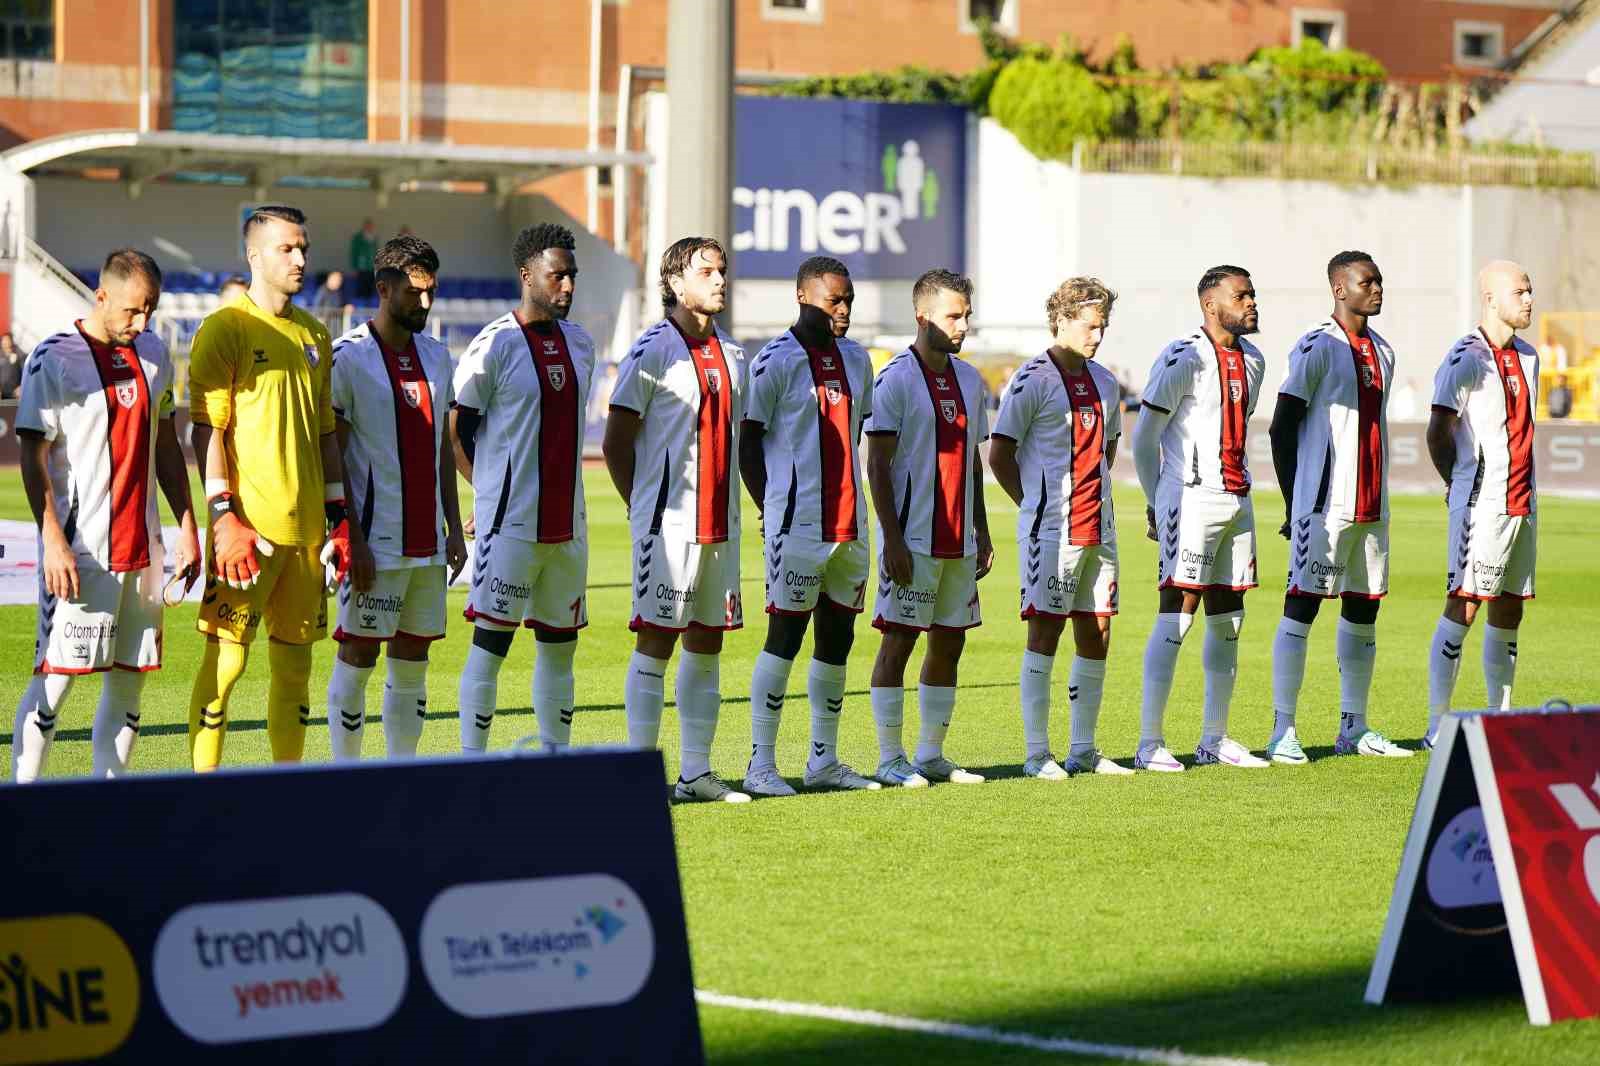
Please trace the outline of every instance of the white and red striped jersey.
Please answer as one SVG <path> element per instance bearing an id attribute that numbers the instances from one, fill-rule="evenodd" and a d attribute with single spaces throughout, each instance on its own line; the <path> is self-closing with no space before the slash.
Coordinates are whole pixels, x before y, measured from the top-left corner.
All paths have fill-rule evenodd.
<path id="1" fill-rule="evenodd" d="M 769 535 L 795 532 L 828 543 L 866 540 L 867 490 L 862 475 L 858 448 L 862 424 L 871 411 L 873 378 L 869 354 L 858 344 L 843 337 L 820 349 L 808 349 L 789 331 L 765 345 L 751 364 L 746 419 L 764 427 L 763 446 L 767 476 L 763 511 Z"/>
<path id="2" fill-rule="evenodd" d="M 613 388 L 610 406 L 635 412 L 643 421 L 635 443 L 635 468 L 629 511 L 633 540 L 659 534 L 700 544 L 719 543 L 739 537 L 739 492 L 737 477 L 737 432 L 744 413 L 747 368 L 744 350 L 718 327 L 707 339 L 689 337 L 669 317 L 648 328 L 636 341 L 621 364 Z"/>
<path id="3" fill-rule="evenodd" d="M 445 560 L 445 529 L 439 476 L 455 477 L 453 463 L 441 471 L 438 460 L 449 408 L 454 404 L 453 368 L 447 346 L 426 334 L 416 334 L 404 352 L 388 348 L 370 322 L 358 326 L 334 342 L 331 375 L 332 402 L 336 417 L 349 425 L 348 442 L 343 453 L 346 474 L 354 494 L 349 511 L 359 523 L 380 570 L 442 564 Z"/>
<path id="4" fill-rule="evenodd" d="M 1329 319 L 1300 338 L 1288 355 L 1288 371 L 1279 393 L 1303 399 L 1308 409 L 1299 429 L 1293 515 L 1325 514 L 1352 522 L 1385 522 L 1389 518 L 1387 472 L 1389 454 L 1386 406 L 1395 364 L 1394 349 L 1369 327 L 1365 337 L 1351 337 L 1337 320 Z"/>
<path id="5" fill-rule="evenodd" d="M 1515 335 L 1509 348 L 1494 348 L 1480 330 L 1472 332 L 1453 346 L 1436 373 L 1432 405 L 1460 415 L 1455 429 L 1456 459 L 1448 492 L 1448 507 L 1489 507 L 1503 516 L 1536 514 L 1536 482 L 1533 453 L 1536 394 L 1541 366 L 1536 348 Z"/>
<path id="6" fill-rule="evenodd" d="M 1121 391 L 1113 373 L 1090 360 L 1079 374 L 1066 374 L 1047 352 L 1020 366 L 1007 386 L 991 435 L 1015 440 L 1023 487 L 1023 499 L 1017 525 L 1017 538 L 1084 545 L 1113 544 L 1116 538 L 1108 452 L 1121 435 Z"/>
<path id="7" fill-rule="evenodd" d="M 910 347 L 892 358 L 879 374 L 873 390 L 873 408 L 865 432 L 899 436 L 891 468 L 895 508 L 907 547 L 913 552 L 938 558 L 959 558 L 976 554 L 976 532 L 973 520 L 972 480 L 978 459 L 977 446 L 988 438 L 987 390 L 977 369 L 954 355 L 943 372 L 931 371 Z"/>
<path id="8" fill-rule="evenodd" d="M 1161 439 L 1161 480 L 1247 496 L 1252 483 L 1246 453 L 1248 420 L 1256 408 L 1266 360 L 1254 345 L 1240 337 L 1237 349 L 1219 348 L 1202 329 L 1170 343 L 1157 357 L 1141 397 L 1141 405 L 1171 414 Z"/>
<path id="9" fill-rule="evenodd" d="M 559 543 L 586 538 L 586 510 L 581 468 L 585 413 L 595 365 L 594 341 L 583 327 L 569 321 L 522 323 L 515 310 L 491 322 L 472 340 L 455 371 L 455 403 L 481 413 L 473 465 L 475 535 L 499 534 L 534 543 Z"/>
<path id="10" fill-rule="evenodd" d="M 154 333 L 141 333 L 130 346 L 104 344 L 87 336 L 79 322 L 72 331 L 53 334 L 38 345 L 26 361 L 16 420 L 18 431 L 34 431 L 50 443 L 48 466 L 55 509 L 68 543 L 112 572 L 133 572 L 151 565 L 151 543 L 161 543 L 154 459 L 158 421 L 174 415 L 173 367 L 164 343 Z"/>

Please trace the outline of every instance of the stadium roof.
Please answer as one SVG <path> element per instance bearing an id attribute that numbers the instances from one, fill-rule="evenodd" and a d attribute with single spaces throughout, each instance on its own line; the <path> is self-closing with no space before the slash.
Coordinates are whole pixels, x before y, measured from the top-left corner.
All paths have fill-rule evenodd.
<path id="1" fill-rule="evenodd" d="M 412 181 L 480 183 L 503 199 L 529 183 L 563 171 L 592 166 L 649 165 L 648 153 L 573 149 L 494 147 L 431 143 L 402 143 L 109 129 L 71 133 L 27 142 L 0 153 L 0 160 L 19 174 L 118 168 L 132 198 L 139 195 L 145 183 L 176 173 L 230 176 L 261 191 L 288 178 L 364 183 L 382 198 L 403 184 Z"/>

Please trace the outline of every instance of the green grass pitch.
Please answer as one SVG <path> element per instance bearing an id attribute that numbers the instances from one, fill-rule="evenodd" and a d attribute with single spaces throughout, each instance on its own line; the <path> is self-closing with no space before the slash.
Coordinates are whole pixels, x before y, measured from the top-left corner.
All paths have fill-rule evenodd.
<path id="1" fill-rule="evenodd" d="M 1600 1060 L 1600 1021 L 1530 1028 L 1518 1001 L 1498 1000 L 1422 1008 L 1368 1008 L 1361 1000 L 1426 757 L 1402 761 L 1330 757 L 1338 716 L 1331 608 L 1315 630 L 1299 725 L 1314 764 L 1252 772 L 1216 767 L 1187 773 L 1047 783 L 1024 779 L 1016 677 L 1024 630 L 1016 615 L 1015 511 L 993 486 L 988 497 L 999 560 L 981 587 L 987 624 L 969 634 L 948 752 L 992 779 L 982 786 L 803 796 L 743 806 L 679 806 L 673 810 L 697 985 L 723 993 L 834 1005 L 1060 1037 L 1286 1063 L 1592 1063 Z M 1600 503 L 1541 500 L 1539 593 L 1522 626 L 1517 702 L 1600 696 L 1594 635 L 1600 628 L 1594 538 Z M 1393 509 L 1391 592 L 1382 609 L 1371 721 L 1392 737 L 1414 744 L 1426 721 L 1426 655 L 1443 588 L 1445 514 L 1438 496 L 1396 498 Z M 713 1064 L 904 1063 L 1036 1063 L 1060 1056 L 822 1021 L 704 1006 L 700 1015 Z M 578 645 L 576 743 L 617 742 L 624 738 L 621 680 L 629 652 L 627 522 L 602 470 L 589 469 L 591 624 Z M 1128 759 L 1136 742 L 1142 647 L 1155 606 L 1153 545 L 1144 540 L 1138 493 L 1120 489 L 1122 614 L 1116 620 L 1099 742 L 1113 758 Z M 1276 493 L 1260 493 L 1262 588 L 1248 596 L 1231 733 L 1258 747 L 1270 731 L 1270 648 L 1286 563 Z M 166 669 L 150 678 L 136 765 L 142 771 L 186 766 L 184 714 L 200 644 L 187 606 L 169 613 Z M 724 713 L 713 758 L 718 773 L 737 782 L 748 752 L 748 675 L 764 631 L 757 522 L 747 499 L 743 556 L 749 627 L 729 637 L 722 669 Z M 450 636 L 436 646 L 425 752 L 456 750 L 455 683 L 469 642 L 455 588 Z M 877 634 L 863 622 L 858 630 L 841 739 L 842 757 L 866 770 L 876 751 L 865 689 Z M 255 661 L 235 697 L 226 762 L 265 762 L 264 665 Z M 532 640 L 521 636 L 502 675 L 496 747 L 535 730 L 529 700 Z M 1184 651 L 1167 724 L 1171 747 L 1192 752 L 1200 720 L 1200 640 Z M 95 683 L 73 693 L 52 758 L 52 774 L 86 773 Z M 33 608 L 0 607 L 0 644 L 12 679 L 0 694 L 9 716 L 25 680 L 32 648 Z M 804 662 L 794 672 L 779 748 L 780 767 L 797 779 L 806 754 Z M 1483 695 L 1476 633 L 1470 638 L 1457 699 L 1470 706 Z M 306 747 L 309 760 L 328 758 L 326 722 L 318 708 Z M 1056 749 L 1065 748 L 1065 664 L 1057 668 Z M 0 518 L 26 516 L 16 480 L 0 497 Z M 662 732 L 669 768 L 676 770 L 677 725 L 670 704 Z M 322 647 L 312 697 L 324 692 L 333 646 Z M 908 700 L 907 734 L 915 736 L 915 695 Z M 380 730 L 370 728 L 368 753 L 381 749 Z"/>

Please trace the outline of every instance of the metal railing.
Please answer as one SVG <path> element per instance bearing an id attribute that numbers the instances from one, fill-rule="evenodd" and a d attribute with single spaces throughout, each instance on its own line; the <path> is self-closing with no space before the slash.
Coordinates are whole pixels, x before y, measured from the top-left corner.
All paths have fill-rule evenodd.
<path id="1" fill-rule="evenodd" d="M 1078 142 L 1070 159 L 1074 168 L 1085 172 L 1166 174 L 1211 177 L 1247 177 L 1344 182 L 1430 183 L 1548 187 L 1600 187 L 1600 156 L 1586 153 L 1526 154 L 1400 148 L 1385 145 L 1345 146 L 1304 143 L 1202 143 L 1179 141 Z"/>

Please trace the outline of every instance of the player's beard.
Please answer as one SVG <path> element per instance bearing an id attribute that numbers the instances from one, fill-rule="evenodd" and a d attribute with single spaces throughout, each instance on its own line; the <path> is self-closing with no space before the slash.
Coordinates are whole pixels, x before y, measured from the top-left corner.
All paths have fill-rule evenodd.
<path id="1" fill-rule="evenodd" d="M 564 320 L 568 318 L 571 308 L 570 302 L 564 306 L 536 294 L 532 294 L 529 301 L 537 311 L 552 320 Z"/>
<path id="2" fill-rule="evenodd" d="M 408 331 L 414 334 L 423 333 L 426 329 L 429 313 L 428 309 L 419 309 L 397 317 L 398 322 Z"/>
<path id="3" fill-rule="evenodd" d="M 1248 325 L 1246 316 L 1241 315 L 1233 319 L 1219 318 L 1219 323 L 1228 334 L 1237 337 L 1250 335 L 1259 332 L 1259 317 L 1255 325 Z"/>

